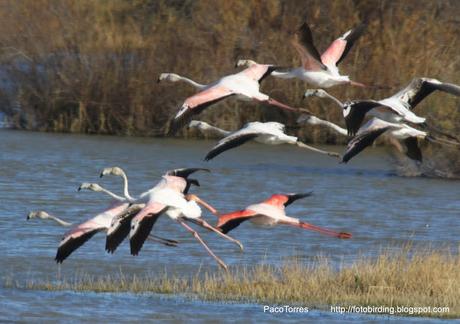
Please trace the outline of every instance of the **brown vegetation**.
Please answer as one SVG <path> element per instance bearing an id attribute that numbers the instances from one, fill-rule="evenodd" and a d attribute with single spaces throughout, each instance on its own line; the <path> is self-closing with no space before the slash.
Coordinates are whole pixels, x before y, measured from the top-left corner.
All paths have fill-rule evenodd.
<path id="1" fill-rule="evenodd" d="M 408 247 L 398 252 L 391 250 L 385 250 L 376 259 L 362 258 L 351 265 L 335 268 L 326 258 L 321 258 L 309 265 L 303 264 L 299 261 L 288 263 L 282 266 L 259 265 L 231 268 L 229 272 L 202 272 L 190 277 L 182 277 L 172 274 L 141 277 L 129 275 L 102 276 L 96 277 L 85 275 L 67 280 L 56 282 L 34 280 L 27 283 L 25 287 L 31 289 L 109 292 L 127 292 L 140 293 L 151 292 L 160 293 L 191 294 L 205 300 L 230 301 L 247 301 L 265 304 L 295 304 L 329 310 L 329 305 L 357 305 L 424 307 L 449 307 L 449 312 L 414 314 L 420 316 L 451 317 L 460 317 L 460 256 L 449 252 L 426 249 L 415 250 Z M 5 285 L 9 286 L 22 286 L 10 279 Z"/>
<path id="2" fill-rule="evenodd" d="M 429 76 L 460 84 L 460 36 L 460 2 L 451 0 L 438 1 L 334 0 L 249 1 L 233 0 L 178 0 L 90 1 L 18 0 L 0 2 L 0 70 L 2 78 L 0 93 L 0 107 L 18 128 L 48 131 L 148 135 L 163 135 L 166 124 L 183 100 L 196 90 L 185 84 L 156 84 L 160 72 L 175 72 L 205 83 L 235 71 L 234 62 L 240 58 L 250 58 L 262 63 L 275 63 L 285 66 L 297 66 L 300 61 L 288 41 L 289 34 L 306 18 L 311 24 L 318 48 L 323 50 L 335 37 L 366 19 L 369 24 L 366 32 L 343 63 L 342 71 L 358 81 L 381 84 L 405 85 L 413 76 Z M 201 118 L 229 130 L 251 120 L 279 120 L 291 126 L 289 130 L 309 141 L 335 143 L 338 139 L 326 130 L 318 128 L 296 128 L 295 123 L 296 115 L 250 103 L 226 101 L 202 114 Z M 295 106 L 306 106 L 324 118 L 341 123 L 341 112 L 328 102 L 317 99 L 302 102 L 301 97 L 308 84 L 293 80 L 268 79 L 262 89 L 275 98 Z M 437 126 L 452 131 L 460 130 L 460 115 L 457 98 L 439 94 L 431 97 L 418 108 L 422 115 L 435 119 Z M 341 98 L 382 98 L 396 90 L 364 90 L 341 86 L 331 92 Z"/>

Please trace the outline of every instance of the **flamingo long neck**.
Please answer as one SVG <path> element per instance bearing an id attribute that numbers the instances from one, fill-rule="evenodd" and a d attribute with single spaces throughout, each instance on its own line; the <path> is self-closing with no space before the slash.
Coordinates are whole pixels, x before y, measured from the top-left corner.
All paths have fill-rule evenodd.
<path id="1" fill-rule="evenodd" d="M 127 198 L 119 196 L 120 195 L 115 194 L 112 192 L 106 189 L 101 187 L 100 191 L 105 193 L 110 196 L 114 199 L 121 202 L 126 202 Z"/>
<path id="2" fill-rule="evenodd" d="M 181 80 L 190 84 L 196 88 L 200 90 L 204 90 L 207 86 L 207 85 L 196 82 L 186 77 L 180 76 L 179 75 L 180 80 Z"/>
<path id="3" fill-rule="evenodd" d="M 214 126 L 210 125 L 208 125 L 207 129 L 211 131 L 216 133 L 218 135 L 222 137 L 224 137 L 230 134 L 232 132 L 224 130 Z"/>
<path id="4" fill-rule="evenodd" d="M 347 136 L 347 130 L 339 126 L 334 123 L 325 120 L 319 119 L 318 118 L 318 123 L 325 126 L 330 128 L 337 132 L 338 133 L 342 135 Z"/>
<path id="5" fill-rule="evenodd" d="M 296 74 L 296 69 L 291 69 L 293 70 L 283 71 L 273 71 L 270 75 L 275 77 L 285 79 L 289 79 L 298 77 L 297 72 Z"/>
<path id="6" fill-rule="evenodd" d="M 326 97 L 332 100 L 342 109 L 343 109 L 343 104 L 339 99 L 325 91 L 324 90 L 324 95 L 325 93 Z"/>
<path id="7" fill-rule="evenodd" d="M 123 190 L 124 196 L 128 201 L 132 202 L 136 200 L 136 199 L 132 197 L 129 193 L 128 186 L 128 179 L 125 173 L 123 171 L 122 173 L 123 180 L 124 182 L 124 186 Z"/>
<path id="8" fill-rule="evenodd" d="M 65 221 L 55 216 L 49 215 L 48 215 L 47 219 L 51 219 L 58 223 L 59 225 L 67 227 L 71 226 L 74 224 Z"/>

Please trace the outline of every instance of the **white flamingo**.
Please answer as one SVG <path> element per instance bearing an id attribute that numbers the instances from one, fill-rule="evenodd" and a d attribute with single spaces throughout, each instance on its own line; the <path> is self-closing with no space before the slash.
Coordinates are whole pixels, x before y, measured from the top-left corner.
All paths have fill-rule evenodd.
<path id="1" fill-rule="evenodd" d="M 220 134 L 226 136 L 217 143 L 205 157 L 205 160 L 208 161 L 225 151 L 243 144 L 251 140 L 264 144 L 272 145 L 287 144 L 293 144 L 298 146 L 318 153 L 325 154 L 336 157 L 340 157 L 339 153 L 317 149 L 302 142 L 296 137 L 285 134 L 285 127 L 283 124 L 276 122 L 252 122 L 248 123 L 238 130 L 233 132 L 229 132 L 217 128 L 206 123 L 202 124 L 203 122 L 192 121 L 188 127 L 198 127 L 205 131 L 210 130 L 214 132 L 218 129 Z"/>
<path id="2" fill-rule="evenodd" d="M 442 82 L 436 79 L 428 78 L 414 78 L 407 86 L 392 96 L 379 100 L 354 100 L 343 103 L 339 100 L 323 90 L 320 91 L 310 90 L 305 91 L 304 97 L 311 96 L 315 96 L 332 99 L 338 105 L 343 109 L 343 113 L 349 135 L 354 135 L 362 124 L 367 114 L 392 123 L 408 122 L 426 127 L 430 130 L 459 141 L 456 137 L 442 132 L 426 124 L 426 118 L 415 115 L 412 111 L 422 100 L 436 90 L 452 94 L 456 96 L 460 96 L 460 86 L 454 84 Z"/>
<path id="3" fill-rule="evenodd" d="M 342 158 L 343 163 L 347 162 L 356 155 L 369 146 L 381 135 L 385 133 L 391 137 L 403 142 L 405 149 L 404 153 L 411 159 L 422 163 L 422 153 L 419 147 L 418 142 L 419 139 L 441 144 L 449 144 L 449 143 L 435 137 L 424 131 L 419 130 L 402 123 L 391 123 L 374 117 L 361 127 L 358 131 L 355 137 L 351 139 L 347 146 L 346 151 Z"/>

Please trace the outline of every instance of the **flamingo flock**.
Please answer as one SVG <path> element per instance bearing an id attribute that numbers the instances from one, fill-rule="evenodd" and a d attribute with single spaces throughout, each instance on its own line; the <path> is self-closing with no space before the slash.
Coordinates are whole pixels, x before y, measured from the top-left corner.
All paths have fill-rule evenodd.
<path id="1" fill-rule="evenodd" d="M 243 252 L 243 243 L 226 234 L 245 220 L 249 219 L 256 224 L 271 226 L 278 224 L 284 224 L 318 232 L 330 236 L 343 239 L 351 238 L 351 234 L 344 232 L 337 232 L 310 224 L 286 215 L 284 210 L 286 206 L 298 199 L 310 196 L 312 192 L 305 194 L 277 194 L 262 203 L 252 205 L 241 211 L 224 214 L 220 214 L 214 207 L 196 195 L 188 193 L 192 186 L 199 186 L 199 181 L 188 177 L 198 171 L 210 172 L 208 169 L 196 168 L 177 169 L 166 172 L 157 184 L 137 197 L 132 197 L 128 190 L 128 179 L 125 172 L 119 167 L 111 167 L 103 170 L 100 176 L 111 175 L 121 176 L 124 180 L 123 197 L 116 194 L 95 183 L 82 183 L 77 191 L 86 190 L 103 193 L 112 199 L 110 205 L 97 215 L 79 224 L 73 224 L 65 221 L 45 211 L 33 211 L 28 214 L 27 219 L 49 219 L 61 226 L 70 228 L 63 236 L 58 246 L 55 259 L 57 263 L 61 263 L 86 242 L 99 232 L 106 232 L 106 243 L 105 248 L 108 253 L 114 253 L 118 247 L 125 239 L 129 239 L 131 255 L 138 255 L 146 242 L 153 242 L 169 246 L 179 246 L 179 241 L 151 234 L 156 222 L 160 216 L 165 215 L 172 221 L 179 224 L 191 234 L 217 262 L 223 269 L 228 269 L 226 263 L 212 251 L 200 235 L 190 224 L 196 225 L 214 233 L 218 236 L 235 244 Z M 217 220 L 215 227 L 206 221 L 200 206 L 208 210 Z"/>
<path id="2" fill-rule="evenodd" d="M 422 164 L 422 153 L 419 146 L 419 140 L 441 145 L 460 146 L 460 140 L 428 123 L 426 118 L 415 114 L 414 109 L 423 99 L 435 91 L 460 96 L 460 86 L 430 78 L 416 77 L 405 87 L 390 97 L 378 100 L 371 99 L 342 101 L 323 89 L 341 85 L 357 86 L 365 89 L 379 87 L 354 81 L 339 72 L 338 66 L 345 58 L 355 43 L 365 31 L 366 23 L 362 23 L 337 38 L 321 55 L 314 44 L 312 32 L 306 21 L 292 35 L 290 42 L 300 57 L 301 66 L 297 68 L 286 68 L 273 64 L 260 64 L 250 59 L 237 60 L 236 68 L 243 67 L 241 71 L 228 75 L 208 84 L 203 84 L 174 73 L 161 73 L 157 82 L 186 82 L 199 90 L 196 94 L 184 99 L 169 125 L 169 134 L 173 135 L 185 126 L 221 139 L 204 157 L 204 161 L 209 161 L 232 149 L 251 141 L 272 145 L 289 144 L 338 159 L 342 163 L 347 163 L 384 134 L 400 142 L 406 157 Z M 124 240 L 129 240 L 131 255 L 138 255 L 145 244 L 156 243 L 171 247 L 180 246 L 180 241 L 157 235 L 156 221 L 164 215 L 192 235 L 221 268 L 227 269 L 226 263 L 213 252 L 193 225 L 215 233 L 217 237 L 230 241 L 243 251 L 243 243 L 227 234 L 246 221 L 265 226 L 287 225 L 341 239 L 348 239 L 353 236 L 347 232 L 339 232 L 310 224 L 300 219 L 286 215 L 286 208 L 296 200 L 311 196 L 312 192 L 274 194 L 267 199 L 233 212 L 221 213 L 212 205 L 191 192 L 194 186 L 200 186 L 199 180 L 190 177 L 198 172 L 211 172 L 204 168 L 186 168 L 167 171 L 155 185 L 137 196 L 129 194 L 127 175 L 119 166 L 103 169 L 100 176 L 120 176 L 123 180 L 123 195 L 119 196 L 96 183 L 82 183 L 78 189 L 103 193 L 113 201 L 97 215 L 79 224 L 72 224 L 44 211 L 31 211 L 26 219 L 49 219 L 61 226 L 70 228 L 63 236 L 56 253 L 55 261 L 61 263 L 100 231 L 106 233 L 105 251 L 113 254 Z M 302 142 L 298 138 L 287 133 L 285 125 L 274 121 L 264 122 L 256 121 L 248 122 L 240 129 L 232 131 L 220 129 L 203 121 L 192 119 L 208 108 L 224 100 L 233 99 L 271 105 L 299 115 L 297 122 L 304 125 L 320 125 L 350 139 L 344 154 L 319 149 Z M 307 108 L 295 107 L 278 101 L 261 90 L 261 82 L 269 77 L 283 79 L 296 78 L 316 87 L 305 91 L 302 98 L 316 97 L 328 99 L 341 109 L 345 128 L 315 116 Z M 204 218 L 203 207 L 216 221 L 214 226 Z"/>

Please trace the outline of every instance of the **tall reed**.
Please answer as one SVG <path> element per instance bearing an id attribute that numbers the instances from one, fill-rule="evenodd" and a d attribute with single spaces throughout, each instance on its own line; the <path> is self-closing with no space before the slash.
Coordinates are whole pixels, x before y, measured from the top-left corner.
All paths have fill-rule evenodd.
<path id="1" fill-rule="evenodd" d="M 4 111 L 18 128 L 49 131 L 163 136 L 168 121 L 185 98 L 196 91 L 189 86 L 181 84 L 156 84 L 160 72 L 176 72 L 205 83 L 235 71 L 234 64 L 238 58 L 250 58 L 263 63 L 274 63 L 285 66 L 296 66 L 301 63 L 289 42 L 289 36 L 305 18 L 310 23 L 318 49 L 324 50 L 331 41 L 363 20 L 368 20 L 368 28 L 341 66 L 343 72 L 358 81 L 397 86 L 391 90 L 363 90 L 345 86 L 333 88 L 331 92 L 341 98 L 381 98 L 390 94 L 416 76 L 429 76 L 460 84 L 460 59 L 458 53 L 460 46 L 460 2 L 451 0 L 440 1 L 422 0 L 395 1 L 383 0 L 365 1 L 355 0 L 331 1 L 317 0 L 266 1 L 216 0 L 187 1 L 147 0 L 125 1 L 18 0 L 0 2 L 0 74 L 2 78 L 0 93 L 0 110 Z M 278 120 L 288 124 L 290 131 L 309 141 L 327 143 L 345 142 L 321 127 L 295 127 L 296 115 L 251 103 L 225 101 L 202 114 L 201 118 L 228 129 L 234 129 L 251 120 Z M 263 91 L 280 100 L 295 106 L 305 106 L 322 117 L 341 124 L 341 112 L 329 103 L 315 98 L 304 102 L 300 99 L 308 85 L 301 81 L 269 79 L 262 85 Z M 436 94 L 421 105 L 417 112 L 430 117 L 438 127 L 451 131 L 460 130 L 459 101 L 451 96 Z"/>

